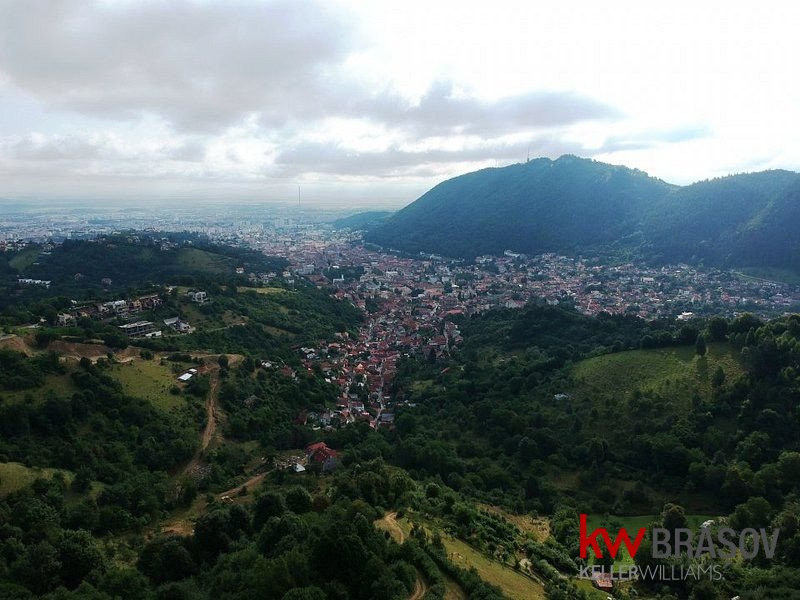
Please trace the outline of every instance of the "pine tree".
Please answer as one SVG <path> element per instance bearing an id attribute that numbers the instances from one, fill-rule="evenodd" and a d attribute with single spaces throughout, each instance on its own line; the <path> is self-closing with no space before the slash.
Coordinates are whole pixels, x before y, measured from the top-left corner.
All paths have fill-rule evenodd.
<path id="1" fill-rule="evenodd" d="M 707 351 L 707 347 L 705 339 L 703 335 L 698 335 L 697 339 L 695 344 L 696 354 L 701 357 L 705 355 Z"/>

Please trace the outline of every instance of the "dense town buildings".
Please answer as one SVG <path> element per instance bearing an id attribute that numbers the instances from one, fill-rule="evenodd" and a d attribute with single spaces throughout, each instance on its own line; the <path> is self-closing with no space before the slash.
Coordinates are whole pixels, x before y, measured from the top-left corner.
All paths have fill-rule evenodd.
<path id="1" fill-rule="evenodd" d="M 220 222 L 197 216 L 164 229 L 202 231 L 213 241 L 250 247 L 288 260 L 289 266 L 281 273 L 246 273 L 239 267 L 235 273 L 261 285 L 279 279 L 290 285 L 301 279 L 331 290 L 337 298 L 361 308 L 367 316 L 357 335 L 341 332 L 335 340 L 297 349 L 306 370 L 319 366 L 328 382 L 339 387 L 337 406 L 322 413 L 300 413 L 294 421 L 315 428 L 335 427 L 363 421 L 374 427 L 393 427 L 393 402 L 388 392 L 398 361 L 409 354 L 431 359 L 449 355 L 462 341 L 458 318 L 495 309 L 516 309 L 533 300 L 573 306 L 588 316 L 603 312 L 635 315 L 644 319 L 675 318 L 682 320 L 715 314 L 733 316 L 747 311 L 768 317 L 799 309 L 800 289 L 795 285 L 765 280 L 730 271 L 679 264 L 655 266 L 630 262 L 607 265 L 595 257 L 570 257 L 551 254 L 528 256 L 509 250 L 499 256 L 482 256 L 468 262 L 429 255 L 405 256 L 364 246 L 358 234 L 336 230 L 325 224 L 285 218 L 268 223 L 233 218 Z M 130 320 L 120 328 L 131 337 L 155 334 L 160 327 L 137 316 L 141 311 L 156 308 L 161 302 L 158 293 L 102 303 L 83 303 L 58 315 L 59 324 L 67 325 L 82 317 Z M 6 236 L 0 250 L 15 251 L 28 244 L 21 231 Z M 162 320 L 166 330 L 185 334 L 194 328 L 177 317 Z M 208 299 L 203 290 L 190 290 L 186 297 L 199 305 Z M 282 369 L 288 377 L 297 376 L 291 368 L 266 361 L 264 367 Z M 42 252 L 48 252 L 57 241 L 48 237 Z M 152 230 L 160 223 L 143 221 Z M 77 234 L 63 229 L 62 238 Z"/>

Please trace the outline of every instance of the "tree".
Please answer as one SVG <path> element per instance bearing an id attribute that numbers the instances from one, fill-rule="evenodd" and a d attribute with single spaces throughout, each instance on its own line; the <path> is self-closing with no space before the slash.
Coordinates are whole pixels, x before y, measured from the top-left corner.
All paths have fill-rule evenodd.
<path id="1" fill-rule="evenodd" d="M 48 346 L 51 342 L 55 340 L 57 336 L 53 332 L 47 331 L 38 331 L 35 335 L 35 341 L 36 345 L 40 348 L 44 348 Z"/>
<path id="2" fill-rule="evenodd" d="M 229 534 L 229 522 L 228 513 L 223 510 L 217 509 L 203 515 L 197 520 L 193 536 L 197 552 L 201 558 L 209 563 L 213 563 L 219 554 L 229 551 L 233 540 Z"/>
<path id="3" fill-rule="evenodd" d="M 707 347 L 705 338 L 702 334 L 698 335 L 695 344 L 695 350 L 697 355 L 701 357 L 705 355 L 707 351 Z"/>
<path id="4" fill-rule="evenodd" d="M 324 592 L 319 588 L 315 586 L 309 586 L 311 587 L 296 588 L 289 590 L 283 595 L 282 600 L 325 600 L 326 597 Z"/>
<path id="5" fill-rule="evenodd" d="M 713 317 L 708 321 L 707 328 L 710 341 L 724 341 L 726 338 L 728 330 L 728 324 L 727 320 L 721 317 Z"/>
<path id="6" fill-rule="evenodd" d="M 718 365 L 712 377 L 711 383 L 713 388 L 719 388 L 724 384 L 726 376 L 724 370 L 721 365 Z"/>
<path id="7" fill-rule="evenodd" d="M 98 586 L 100 590 L 108 594 L 112 597 L 125 598 L 131 600 L 149 600 L 153 597 L 148 588 L 148 583 L 144 575 L 134 569 L 125 567 L 112 567 L 100 580 Z"/>
<path id="8" fill-rule="evenodd" d="M 662 524 L 665 529 L 672 531 L 679 528 L 683 528 L 687 527 L 687 521 L 685 516 L 685 512 L 682 506 L 671 503 L 666 503 L 661 515 L 662 519 Z"/>
<path id="9" fill-rule="evenodd" d="M 57 545 L 61 567 L 61 578 L 65 585 L 71 589 L 77 587 L 90 572 L 95 569 L 99 571 L 104 570 L 104 564 L 103 557 L 95 541 L 87 531 L 63 531 Z"/>
<path id="10" fill-rule="evenodd" d="M 176 536 L 171 536 L 164 538 L 158 538 L 150 542 L 145 546 L 140 554 L 137 566 L 140 571 L 156 583 L 161 583 L 183 579 L 196 573 L 197 567 L 189 552 L 180 538 Z"/>
<path id="11" fill-rule="evenodd" d="M 227 356 L 228 355 L 222 354 L 218 357 L 217 362 L 221 369 L 227 369 L 229 365 L 229 360 Z"/>
<path id="12" fill-rule="evenodd" d="M 61 570 L 61 564 L 58 559 L 58 552 L 49 542 L 43 541 L 27 547 L 21 557 L 12 564 L 12 571 L 15 577 L 23 583 L 36 594 L 43 594 L 55 588 L 60 582 L 59 574 Z"/>
<path id="13" fill-rule="evenodd" d="M 743 504 L 737 505 L 731 517 L 731 524 L 735 529 L 740 530 L 747 528 L 754 528 L 756 529 L 768 526 L 772 512 L 772 508 L 769 502 L 762 497 L 755 496 L 750 498 Z"/>
<path id="14" fill-rule="evenodd" d="M 72 487 L 75 492 L 82 493 L 88 491 L 91 485 L 92 477 L 92 471 L 85 466 L 81 466 L 76 472 L 75 476 L 72 482 Z"/>
<path id="15" fill-rule="evenodd" d="M 312 502 L 311 496 L 307 490 L 299 486 L 295 486 L 286 492 L 286 504 L 289 510 L 299 514 L 308 512 L 311 510 Z"/>
<path id="16" fill-rule="evenodd" d="M 268 519 L 273 516 L 280 516 L 287 510 L 285 499 L 280 493 L 273 491 L 269 491 L 259 497 L 256 501 L 253 513 L 253 527 L 255 531 L 259 530 Z"/>
<path id="17" fill-rule="evenodd" d="M 778 459 L 778 464 L 782 480 L 785 487 L 790 488 L 800 484 L 800 453 L 796 452 L 783 452 Z"/>
<path id="18" fill-rule="evenodd" d="M 697 338 L 699 334 L 699 330 L 695 326 L 691 325 L 683 325 L 680 329 L 676 335 L 676 342 L 680 345 L 688 345 L 692 343 Z"/>

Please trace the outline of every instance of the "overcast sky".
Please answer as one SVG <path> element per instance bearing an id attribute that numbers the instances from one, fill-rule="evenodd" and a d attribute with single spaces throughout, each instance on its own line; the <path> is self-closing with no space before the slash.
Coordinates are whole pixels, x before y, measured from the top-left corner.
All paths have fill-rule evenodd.
<path id="1" fill-rule="evenodd" d="M 0 0 L 0 198 L 100 198 L 112 201 L 171 198 L 284 200 L 296 197 L 298 184 L 309 201 L 372 201 L 393 206 L 408 202 L 442 179 L 478 168 L 523 161 L 527 155 L 554 157 L 569 153 L 639 168 L 673 183 L 682 183 L 737 172 L 777 168 L 800 170 L 800 78 L 796 75 L 800 47 L 800 4 L 789 2 L 502 1 L 382 0 L 187 1 L 151 2 L 68 0 Z"/>

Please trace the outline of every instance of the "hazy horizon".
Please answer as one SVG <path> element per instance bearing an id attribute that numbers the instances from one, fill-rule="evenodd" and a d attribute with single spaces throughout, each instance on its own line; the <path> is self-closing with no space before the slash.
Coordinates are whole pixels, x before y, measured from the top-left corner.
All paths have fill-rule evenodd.
<path id="1" fill-rule="evenodd" d="M 409 3 L 335 1 L 137 2 L 123 0 L 87 2 L 34 0 L 0 5 L 0 198 L 29 202 L 110 202 L 179 201 L 293 202 L 300 184 L 308 204 L 342 203 L 394 209 L 409 203 L 438 182 L 461 173 L 542 156 L 552 158 L 568 153 L 640 169 L 671 183 L 685 184 L 728 174 L 777 168 L 800 170 L 800 140 L 786 134 L 800 127 L 800 85 L 795 83 L 793 58 L 800 48 L 792 27 L 800 7 L 731 3 L 650 5 L 632 1 L 604 5 L 574 1 L 547 8 L 529 3 Z"/>

